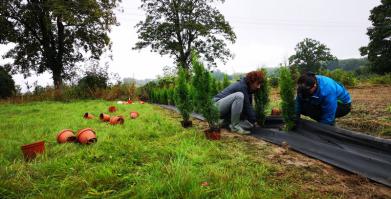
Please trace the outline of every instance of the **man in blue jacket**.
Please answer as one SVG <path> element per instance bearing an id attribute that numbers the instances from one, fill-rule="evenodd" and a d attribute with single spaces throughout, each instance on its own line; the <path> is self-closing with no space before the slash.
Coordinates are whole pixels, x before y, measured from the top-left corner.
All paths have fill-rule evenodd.
<path id="1" fill-rule="evenodd" d="M 258 91 L 260 87 L 264 80 L 264 74 L 260 71 L 254 71 L 246 74 L 246 76 L 235 83 L 230 85 L 216 95 L 213 99 L 215 103 L 219 110 L 221 118 L 230 121 L 229 128 L 233 131 L 242 134 L 251 134 L 246 130 L 253 128 L 256 121 L 257 117 L 252 104 L 253 93 Z"/>
<path id="2" fill-rule="evenodd" d="M 328 77 L 320 75 L 316 75 L 310 72 L 303 75 L 299 78 L 298 83 L 296 102 L 296 114 L 298 119 L 301 114 L 308 116 L 313 119 L 319 122 L 330 125 L 335 125 L 335 118 L 341 117 L 347 115 L 351 110 L 351 99 L 350 95 L 347 91 L 342 84 Z"/>

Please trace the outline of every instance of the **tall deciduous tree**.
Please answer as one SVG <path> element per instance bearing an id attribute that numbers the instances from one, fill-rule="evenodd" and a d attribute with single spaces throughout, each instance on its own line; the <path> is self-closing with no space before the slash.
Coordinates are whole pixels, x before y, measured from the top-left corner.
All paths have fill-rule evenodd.
<path id="1" fill-rule="evenodd" d="M 308 71 L 317 72 L 321 69 L 320 68 L 325 66 L 328 61 L 336 60 L 336 57 L 331 54 L 329 49 L 326 45 L 322 44 L 318 41 L 308 38 L 306 38 L 295 46 L 295 54 L 289 57 L 289 64 L 292 66 L 297 67 L 301 73 Z"/>
<path id="2" fill-rule="evenodd" d="M 28 0 L 24 1 L 16 0 L 1 1 L 0 8 L 0 44 L 6 44 L 13 43 L 17 44 L 3 57 L 15 59 L 13 63 L 7 66 L 15 71 L 19 71 L 28 76 L 32 70 L 41 73 L 48 71 L 52 74 L 55 87 L 60 91 L 64 79 L 70 78 L 74 73 L 76 63 L 87 58 L 99 59 L 100 55 L 110 46 L 110 40 L 108 36 L 111 25 L 116 24 L 116 18 L 113 10 L 117 5 L 120 0 Z"/>
<path id="3" fill-rule="evenodd" d="M 16 92 L 15 85 L 14 81 L 13 81 L 12 77 L 9 73 L 9 72 L 4 69 L 5 68 L 0 67 L 0 99 L 2 98 L 6 98 L 11 96 Z"/>
<path id="4" fill-rule="evenodd" d="M 373 27 L 368 28 L 367 34 L 370 40 L 368 46 L 360 48 L 361 55 L 364 56 L 368 55 L 368 59 L 371 64 L 371 70 L 376 73 L 380 74 L 391 73 L 391 0 L 382 0 L 380 5 L 371 10 L 371 14 L 369 18 L 372 22 Z"/>
<path id="5" fill-rule="evenodd" d="M 226 41 L 235 42 L 236 36 L 231 27 L 222 14 L 215 8 L 208 4 L 218 1 L 224 2 L 224 0 L 142 0 L 142 4 L 141 8 L 145 11 L 146 17 L 144 21 L 139 22 L 136 26 L 138 33 L 139 40 L 133 49 L 140 49 L 150 46 L 153 52 L 157 52 L 162 55 L 169 55 L 175 58 L 177 65 L 182 67 L 187 71 L 190 67 L 190 62 L 191 52 L 194 48 L 211 66 L 216 66 L 216 59 L 220 60 L 224 62 L 232 55 L 226 45 Z"/>

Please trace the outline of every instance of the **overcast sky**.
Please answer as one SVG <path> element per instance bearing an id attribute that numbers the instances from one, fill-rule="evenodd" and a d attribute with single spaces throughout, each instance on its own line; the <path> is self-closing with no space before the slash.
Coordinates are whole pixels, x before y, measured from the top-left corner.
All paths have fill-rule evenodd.
<path id="1" fill-rule="evenodd" d="M 371 24 L 368 19 L 371 9 L 380 4 L 380 0 L 261 0 L 228 0 L 223 4 L 215 4 L 232 27 L 237 36 L 236 43 L 229 46 L 235 57 L 224 65 L 219 63 L 218 69 L 229 74 L 236 72 L 247 72 L 255 69 L 260 66 L 275 67 L 286 61 L 288 57 L 294 53 L 295 45 L 307 37 L 317 40 L 327 45 L 330 49 L 332 54 L 340 59 L 349 58 L 360 58 L 358 48 L 368 44 L 368 37 L 365 32 Z M 118 73 L 121 78 L 132 77 L 137 79 L 154 78 L 162 73 L 163 66 L 173 65 L 173 59 L 166 57 L 162 57 L 158 54 L 150 52 L 150 48 L 139 51 L 135 51 L 131 49 L 137 41 L 137 35 L 134 27 L 137 22 L 144 19 L 144 12 L 138 8 L 141 4 L 141 0 L 124 0 L 121 4 L 124 12 L 117 12 L 118 21 L 121 25 L 113 28 L 110 34 L 113 43 L 112 50 L 113 60 L 109 62 L 109 72 Z M 52 84 L 51 74 L 45 74 L 38 77 L 34 77 L 27 79 L 31 83 L 38 79 L 40 85 Z M 14 79 L 18 85 L 24 85 L 25 79 L 20 75 L 15 75 Z M 4 53 L 5 47 L 1 46 L 0 54 Z M 0 59 L 0 64 L 5 61 Z"/>

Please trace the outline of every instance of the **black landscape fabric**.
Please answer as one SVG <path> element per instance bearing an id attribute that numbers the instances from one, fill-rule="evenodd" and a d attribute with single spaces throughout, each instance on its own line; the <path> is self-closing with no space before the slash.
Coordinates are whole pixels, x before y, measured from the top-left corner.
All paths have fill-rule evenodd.
<path id="1" fill-rule="evenodd" d="M 261 128 L 254 128 L 251 132 L 251 136 L 279 145 L 287 144 L 289 148 L 332 165 L 362 176 L 391 187 L 391 140 L 383 139 L 323 124 L 305 120 L 301 120 L 297 130 L 286 132 L 279 130 L 282 126 L 283 122 L 282 118 L 278 117 L 268 117 L 265 126 Z M 196 119 L 205 120 L 202 116 L 198 114 L 192 114 Z M 176 107 L 163 105 L 164 108 L 177 111 Z"/>

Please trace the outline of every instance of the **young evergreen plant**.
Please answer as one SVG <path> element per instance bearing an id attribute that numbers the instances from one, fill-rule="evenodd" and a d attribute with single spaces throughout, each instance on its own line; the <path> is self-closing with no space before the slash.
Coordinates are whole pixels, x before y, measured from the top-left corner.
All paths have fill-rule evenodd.
<path id="1" fill-rule="evenodd" d="M 255 110 L 259 118 L 257 122 L 260 126 L 264 125 L 266 118 L 266 109 L 269 103 L 270 88 L 269 83 L 267 77 L 267 73 L 266 69 L 260 69 L 264 76 L 264 82 L 262 83 L 259 91 L 255 93 L 254 98 L 255 96 Z"/>
<path id="2" fill-rule="evenodd" d="M 230 85 L 229 78 L 228 80 L 228 75 L 225 74 L 224 76 L 223 83 L 223 89 L 224 89 Z"/>
<path id="3" fill-rule="evenodd" d="M 194 75 L 192 81 L 192 86 L 193 86 L 192 90 L 194 110 L 198 113 L 202 113 L 201 107 L 203 102 L 204 95 L 205 94 L 201 91 L 204 90 L 205 84 L 203 81 L 203 74 L 204 68 L 202 64 L 198 61 L 198 55 L 194 52 L 192 52 L 192 61 L 191 59 L 193 71 Z"/>
<path id="4" fill-rule="evenodd" d="M 183 126 L 189 122 L 190 115 L 193 110 L 193 107 L 191 102 L 191 98 L 189 86 L 187 82 L 186 73 L 182 67 L 178 72 L 178 76 L 175 91 L 175 103 L 181 114 L 183 119 Z"/>
<path id="5" fill-rule="evenodd" d="M 218 124 L 219 116 L 219 112 L 217 108 L 212 100 L 213 94 L 214 91 L 212 86 L 213 84 L 212 78 L 210 74 L 210 72 L 205 69 L 204 68 L 204 73 L 202 78 L 205 85 L 204 88 L 203 92 L 206 93 L 202 96 L 204 96 L 202 104 L 202 113 L 205 118 L 207 121 L 210 129 L 212 130 L 216 130 L 219 128 Z"/>
<path id="6" fill-rule="evenodd" d="M 219 112 L 217 108 L 214 104 L 212 100 L 211 76 L 209 71 L 205 69 L 203 65 L 199 60 L 198 56 L 194 51 L 192 54 L 192 63 L 194 74 L 193 80 L 194 94 L 195 103 L 197 106 L 197 112 L 201 113 L 206 119 L 211 130 L 218 129 Z"/>
<path id="7" fill-rule="evenodd" d="M 295 84 L 294 80 L 293 80 L 289 69 L 285 67 L 281 67 L 279 73 L 280 73 L 279 80 L 280 93 L 282 101 L 281 104 L 281 108 L 283 117 L 285 124 L 285 130 L 291 130 L 295 125 L 294 118 L 295 120 L 295 102 L 294 98 L 295 90 Z"/>
<path id="8" fill-rule="evenodd" d="M 211 76 L 211 86 L 210 84 L 211 88 L 211 95 L 214 96 L 219 92 L 218 88 L 218 84 L 216 79 Z"/>

